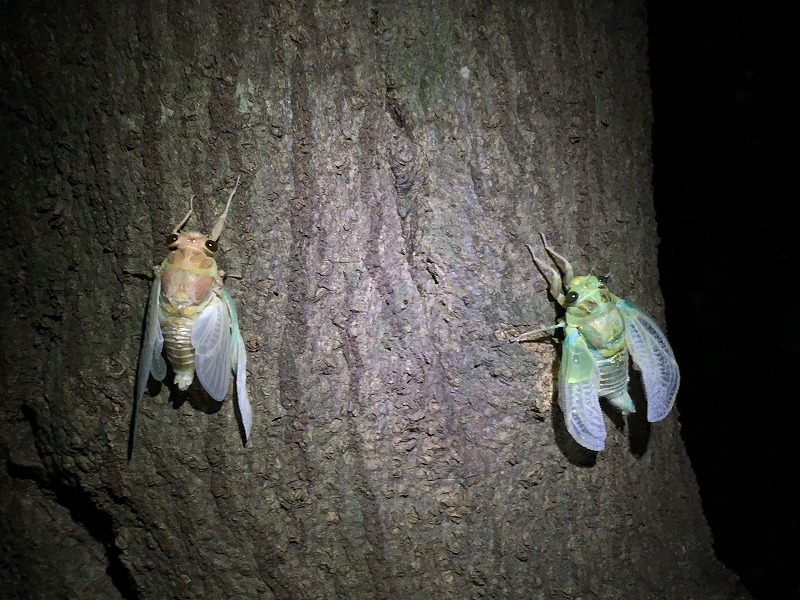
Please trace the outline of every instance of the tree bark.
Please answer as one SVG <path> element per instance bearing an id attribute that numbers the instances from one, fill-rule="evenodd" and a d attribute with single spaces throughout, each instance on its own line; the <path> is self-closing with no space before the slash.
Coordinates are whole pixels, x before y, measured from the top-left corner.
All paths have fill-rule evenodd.
<path id="1" fill-rule="evenodd" d="M 558 313 L 524 246 L 541 233 L 583 273 L 613 273 L 612 289 L 662 320 L 656 261 L 656 223 L 652 204 L 646 15 L 642 2 L 532 3 L 420 2 L 176 2 L 4 3 L 2 54 L 9 83 L 4 88 L 5 270 L 2 449 L 8 468 L 2 476 L 4 597 L 141 598 L 253 597 L 286 599 L 503 598 L 745 598 L 715 558 L 675 413 L 656 425 L 608 411 L 608 444 L 601 454 L 586 452 L 570 439 L 555 401 L 558 343 L 508 344 L 510 330 L 553 323 Z M 152 266 L 164 259 L 164 242 L 196 195 L 194 228 L 208 232 L 238 174 L 243 178 L 222 235 L 220 264 L 235 302 L 248 351 L 248 384 L 255 413 L 252 439 L 243 445 L 232 398 L 211 408 L 167 384 L 145 397 L 135 453 L 126 460 L 134 382 Z"/>

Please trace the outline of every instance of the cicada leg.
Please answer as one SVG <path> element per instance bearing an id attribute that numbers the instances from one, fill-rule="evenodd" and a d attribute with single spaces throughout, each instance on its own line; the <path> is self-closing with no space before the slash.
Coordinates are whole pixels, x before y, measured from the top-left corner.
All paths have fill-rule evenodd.
<path id="1" fill-rule="evenodd" d="M 543 233 L 540 233 L 545 248 L 551 256 L 561 261 L 563 266 L 564 281 L 570 282 L 574 276 L 573 268 L 567 259 L 549 246 Z"/>
<path id="2" fill-rule="evenodd" d="M 546 264 L 536 256 L 531 246 L 526 244 L 534 262 L 541 271 L 550 273 L 550 290 L 551 294 L 561 306 L 565 306 L 566 299 L 563 290 L 562 278 L 558 271 Z"/>
<path id="3" fill-rule="evenodd" d="M 217 220 L 214 225 L 209 239 L 216 241 L 219 239 L 223 228 L 231 202 L 238 188 L 240 177 L 238 175 L 234 188 L 230 194 L 225 208 L 221 216 Z"/>
<path id="4" fill-rule="evenodd" d="M 536 339 L 531 336 L 547 331 L 550 331 L 565 326 L 564 321 L 560 321 L 556 324 L 551 326 L 544 327 L 529 331 L 523 333 L 509 340 L 509 342 L 513 343 L 517 342 L 528 341 L 531 339 Z"/>
<path id="5" fill-rule="evenodd" d="M 172 233 L 177 234 L 186 223 L 193 214 L 193 204 L 194 194 L 190 198 L 190 206 L 189 210 L 185 216 L 174 229 Z"/>

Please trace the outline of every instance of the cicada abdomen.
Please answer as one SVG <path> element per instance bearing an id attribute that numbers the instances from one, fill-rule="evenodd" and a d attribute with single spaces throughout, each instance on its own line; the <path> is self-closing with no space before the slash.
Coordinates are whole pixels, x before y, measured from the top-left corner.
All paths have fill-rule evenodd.
<path id="1" fill-rule="evenodd" d="M 578 443 L 591 450 L 604 449 L 606 432 L 598 397 L 604 397 L 624 414 L 636 412 L 627 389 L 629 377 L 629 353 L 642 375 L 648 406 L 648 420 L 654 422 L 663 419 L 670 411 L 677 395 L 680 379 L 677 363 L 666 337 L 651 318 L 632 304 L 611 294 L 601 280 L 594 276 L 574 276 L 570 262 L 549 247 L 543 235 L 546 252 L 562 263 L 566 286 L 562 286 L 561 274 L 538 259 L 529 245 L 528 249 L 538 267 L 551 273 L 550 292 L 565 311 L 565 319 L 554 326 L 525 333 L 510 341 L 520 341 L 542 331 L 562 327 L 566 330 L 562 348 L 562 361 L 559 373 L 559 403 L 564 413 L 568 431 Z"/>
<path id="2" fill-rule="evenodd" d="M 606 398 L 624 414 L 635 412 L 634 405 L 628 393 L 629 373 L 629 352 L 625 346 L 619 353 L 607 358 L 596 358 L 596 363 L 599 369 L 600 377 L 598 396 Z"/>
<path id="3" fill-rule="evenodd" d="M 188 390 L 196 374 L 201 385 L 210 396 L 220 402 L 226 397 L 230 386 L 231 370 L 236 374 L 237 396 L 245 437 L 249 437 L 252 420 L 252 411 L 246 391 L 246 351 L 238 326 L 238 318 L 234 304 L 223 283 L 223 272 L 218 268 L 214 257 L 227 213 L 238 185 L 239 179 L 230 195 L 225 210 L 213 227 L 211 235 L 180 231 L 193 213 L 192 207 L 180 223 L 167 238 L 168 256 L 154 271 L 155 276 L 150 298 L 137 380 L 136 403 L 131 441 L 131 450 L 135 439 L 138 410 L 149 376 L 161 381 L 166 374 L 166 364 L 162 355 L 162 349 L 175 374 L 174 382 L 180 391 Z"/>

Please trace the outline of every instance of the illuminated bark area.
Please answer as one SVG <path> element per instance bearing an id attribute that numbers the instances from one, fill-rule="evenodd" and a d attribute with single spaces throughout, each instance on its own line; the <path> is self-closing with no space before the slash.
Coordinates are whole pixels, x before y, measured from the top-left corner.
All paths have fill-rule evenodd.
<path id="1" fill-rule="evenodd" d="M 4 337 L 2 449 L 9 468 L 0 475 L 4 557 L 0 582 L 13 594 L 82 596 L 137 598 L 255 597 L 299 600 L 317 598 L 736 598 L 736 582 L 716 561 L 674 414 L 654 426 L 609 412 L 607 449 L 599 455 L 582 450 L 567 435 L 555 400 L 556 342 L 511 345 L 504 338 L 509 327 L 551 324 L 558 315 L 525 248 L 543 232 L 580 272 L 613 273 L 612 290 L 661 319 L 649 150 L 651 121 L 644 8 L 636 1 L 520 8 L 511 3 L 420 2 L 210 3 L 72 6 L 55 3 L 6 10 L 2 49 L 10 83 L 4 89 L 2 166 L 6 181 Z M 220 241 L 219 266 L 226 271 L 248 350 L 248 380 L 255 416 L 251 443 L 243 447 L 231 397 L 219 407 L 179 393 L 170 384 L 145 401 L 134 460 L 126 460 L 135 373 L 152 265 L 164 258 L 163 238 L 184 214 L 193 193 L 199 218 L 191 228 L 209 229 L 239 173 L 243 178 Z"/>

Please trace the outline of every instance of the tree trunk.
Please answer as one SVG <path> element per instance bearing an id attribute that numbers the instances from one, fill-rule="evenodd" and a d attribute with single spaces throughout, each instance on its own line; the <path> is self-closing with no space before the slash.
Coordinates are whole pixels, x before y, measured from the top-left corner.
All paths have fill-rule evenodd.
<path id="1" fill-rule="evenodd" d="M 645 9 L 637 0 L 576 3 L 382 2 L 35 3 L 3 7 L 5 193 L 2 448 L 2 597 L 139 598 L 249 597 L 290 599 L 505 598 L 740 598 L 735 579 L 716 562 L 675 413 L 649 429 L 637 412 L 626 421 L 609 410 L 607 448 L 600 454 L 583 451 L 567 434 L 554 396 L 559 344 L 546 338 L 525 345 L 507 343 L 511 331 L 553 323 L 559 314 L 525 248 L 540 232 L 582 272 L 613 274 L 611 288 L 662 320 L 656 263 L 656 226 L 651 193 L 650 125 Z M 167 383 L 145 397 L 134 457 L 126 460 L 134 382 L 152 267 L 165 257 L 164 237 L 177 225 L 195 194 L 195 228 L 208 232 L 238 174 L 243 178 L 222 235 L 220 259 L 248 349 L 248 384 L 255 414 L 252 438 L 243 445 L 232 398 L 210 408 Z"/>

